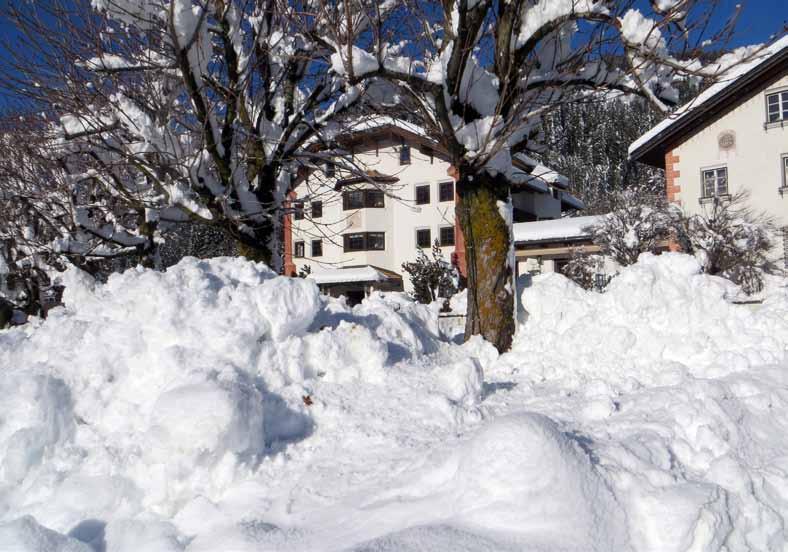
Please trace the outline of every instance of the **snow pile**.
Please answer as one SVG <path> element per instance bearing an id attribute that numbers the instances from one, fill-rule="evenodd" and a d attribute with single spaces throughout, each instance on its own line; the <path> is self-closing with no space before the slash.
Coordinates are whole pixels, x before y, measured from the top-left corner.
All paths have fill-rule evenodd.
<path id="1" fill-rule="evenodd" d="M 686 551 L 747 550 L 780 551 L 786 544 L 784 520 L 788 517 L 788 443 L 784 438 L 788 425 L 788 356 L 788 294 L 781 289 L 756 310 L 726 301 L 738 290 L 725 280 L 700 274 L 700 267 L 693 258 L 679 254 L 643 255 L 636 265 L 624 269 L 603 294 L 584 291 L 558 274 L 537 276 L 521 296 L 529 314 L 512 353 L 503 356 L 489 377 L 517 382 L 521 407 L 549 415 L 587 450 L 627 514 L 630 544 L 634 550 Z M 505 403 L 498 406 L 504 413 L 511 408 Z"/>
<path id="2" fill-rule="evenodd" d="M 532 286 L 522 292 L 522 303 L 529 315 L 524 333 L 515 346 L 515 352 L 529 367 L 529 373 L 548 379 L 560 379 L 563 385 L 577 388 L 596 378 L 621 386 L 671 384 L 688 375 L 695 377 L 718 377 L 758 366 L 785 362 L 788 337 L 788 294 L 774 296 L 757 312 L 726 300 L 737 295 L 738 289 L 727 280 L 701 274 L 699 262 L 686 255 L 669 253 L 659 256 L 643 254 L 638 263 L 626 269 L 612 281 L 604 295 L 583 290 L 561 275 L 547 274 L 535 277 Z"/>
<path id="3" fill-rule="evenodd" d="M 79 272 L 68 275 L 65 309 L 55 309 L 46 321 L 0 333 L 0 549 L 30 552 L 118 552 L 152 550 L 185 552 L 469 550 L 572 552 L 650 552 L 783 551 L 788 510 L 788 294 L 779 288 L 757 309 L 728 303 L 737 290 L 727 281 L 702 275 L 694 258 L 665 253 L 624 269 L 604 294 L 586 292 L 558 274 L 537 276 L 521 295 L 527 312 L 512 352 L 502 355 L 478 336 L 461 345 L 439 340 L 438 305 L 418 305 L 402 293 L 376 293 L 356 307 L 318 295 L 314 281 L 277 277 L 264 266 L 233 259 L 186 260 L 164 273 L 130 270 L 99 287 Z M 451 305 L 459 310 L 465 301 L 459 295 Z"/>
<path id="4" fill-rule="evenodd" d="M 0 333 L 0 391 L 5 398 L 0 405 L 0 515 L 17 510 L 33 513 L 59 528 L 69 528 L 89 515 L 99 517 L 108 511 L 131 516 L 144 509 L 166 515 L 193 496 L 217 497 L 228 485 L 252 472 L 273 444 L 307 435 L 314 425 L 300 400 L 304 382 L 314 379 L 346 384 L 359 381 L 380 384 L 390 363 L 437 347 L 437 314 L 404 298 L 374 298 L 352 311 L 341 301 L 320 297 L 316 285 L 309 280 L 278 277 L 265 266 L 230 258 L 207 261 L 187 259 L 164 273 L 139 269 L 113 275 L 105 285 L 98 285 L 84 273 L 73 271 L 65 275 L 64 309 L 55 309 L 42 324 Z M 296 398 L 295 405 L 285 403 L 280 392 Z"/>

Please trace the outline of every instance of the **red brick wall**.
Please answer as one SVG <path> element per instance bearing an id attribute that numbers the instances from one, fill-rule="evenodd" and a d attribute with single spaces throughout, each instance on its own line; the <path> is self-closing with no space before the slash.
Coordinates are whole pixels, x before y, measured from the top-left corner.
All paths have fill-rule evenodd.
<path id="1" fill-rule="evenodd" d="M 680 157 L 670 150 L 665 157 L 666 192 L 668 201 L 680 204 L 681 202 L 678 198 L 678 194 L 681 190 L 678 180 L 680 176 L 679 165 Z"/>
<path id="2" fill-rule="evenodd" d="M 453 260 L 461 276 L 467 278 L 467 265 L 465 247 L 464 236 L 460 226 L 459 217 L 455 215 L 455 251 Z M 457 170 L 451 165 L 447 172 L 447 174 L 455 180 L 455 213 L 460 200 L 456 190 Z"/>
<path id="3" fill-rule="evenodd" d="M 673 151 L 666 152 L 665 161 L 666 191 L 667 198 L 669 202 L 681 205 L 681 200 L 677 198 L 681 190 L 678 180 L 680 176 L 679 164 L 680 160 L 680 156 L 676 155 Z M 668 244 L 669 251 L 681 251 L 681 248 L 675 239 L 671 238 Z"/>
<path id="4" fill-rule="evenodd" d="M 283 246 L 284 252 L 284 275 L 289 276 L 295 276 L 297 273 L 297 269 L 293 261 L 293 246 L 292 223 L 292 215 L 288 212 L 284 217 L 283 226 L 284 242 Z M 285 204 L 285 209 L 290 208 L 290 200 L 296 199 L 296 193 L 292 191 L 288 193 L 288 200 Z"/>

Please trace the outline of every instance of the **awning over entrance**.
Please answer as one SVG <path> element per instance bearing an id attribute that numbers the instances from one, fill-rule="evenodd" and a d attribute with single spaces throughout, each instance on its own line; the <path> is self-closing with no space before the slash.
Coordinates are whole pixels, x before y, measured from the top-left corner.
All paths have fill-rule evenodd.
<path id="1" fill-rule="evenodd" d="M 403 291 L 403 285 L 402 276 L 392 271 L 370 265 L 331 269 L 323 269 L 307 275 L 307 278 L 315 281 L 322 291 L 333 297 L 346 296 L 351 305 L 358 303 L 373 290 L 390 291 Z"/>

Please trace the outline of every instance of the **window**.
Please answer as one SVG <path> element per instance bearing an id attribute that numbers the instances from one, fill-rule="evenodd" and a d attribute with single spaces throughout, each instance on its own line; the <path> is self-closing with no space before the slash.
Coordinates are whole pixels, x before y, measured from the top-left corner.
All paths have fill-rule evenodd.
<path id="1" fill-rule="evenodd" d="M 322 201 L 312 201 L 311 204 L 311 219 L 322 218 Z"/>
<path id="2" fill-rule="evenodd" d="M 788 225 L 782 228 L 783 249 L 784 259 L 784 264 L 786 269 L 788 269 Z"/>
<path id="3" fill-rule="evenodd" d="M 364 207 L 364 190 L 353 190 L 351 191 L 347 191 L 343 193 L 343 210 L 360 209 Z"/>
<path id="4" fill-rule="evenodd" d="M 383 232 L 368 232 L 367 235 L 367 250 L 385 250 L 385 236 Z"/>
<path id="5" fill-rule="evenodd" d="M 430 204 L 430 185 L 420 185 L 415 187 L 415 201 L 417 205 Z"/>
<path id="6" fill-rule="evenodd" d="M 343 235 L 344 249 L 345 252 L 382 250 L 385 250 L 385 234 L 382 232 L 363 232 L 359 233 L 347 234 Z"/>
<path id="7" fill-rule="evenodd" d="M 297 241 L 299 242 L 295 242 L 294 251 L 294 257 L 299 258 L 301 258 L 305 256 L 305 243 L 302 241 Z"/>
<path id="8" fill-rule="evenodd" d="M 782 174 L 783 180 L 782 184 L 783 188 L 788 188 L 788 155 L 784 155 L 782 158 Z"/>
<path id="9" fill-rule="evenodd" d="M 343 210 L 347 210 L 367 208 L 381 208 L 385 207 L 385 195 L 381 190 L 357 190 L 347 191 L 343 193 Z"/>
<path id="10" fill-rule="evenodd" d="M 335 175 L 335 166 L 333 162 L 326 162 L 324 171 L 327 178 L 333 178 Z"/>
<path id="11" fill-rule="evenodd" d="M 788 120 L 788 91 L 784 91 L 777 93 L 766 95 L 767 105 L 767 122 L 771 123 Z"/>
<path id="12" fill-rule="evenodd" d="M 554 262 L 554 272 L 558 273 L 563 274 L 566 267 L 569 263 L 569 259 L 556 259 Z"/>
<path id="13" fill-rule="evenodd" d="M 293 203 L 294 212 L 294 216 L 295 220 L 304 220 L 304 202 L 298 201 Z"/>
<path id="14" fill-rule="evenodd" d="M 312 240 L 311 245 L 311 251 L 312 257 L 319 257 L 323 255 L 322 248 L 322 240 Z"/>
<path id="15" fill-rule="evenodd" d="M 416 246 L 419 248 L 429 248 L 431 245 L 431 229 L 416 229 Z"/>
<path id="16" fill-rule="evenodd" d="M 344 236 L 344 252 L 359 251 L 363 251 L 367 248 L 365 247 L 366 239 L 366 235 L 363 233 L 356 234 L 349 234 Z"/>
<path id="17" fill-rule="evenodd" d="M 454 182 L 443 182 L 439 184 L 439 202 L 448 202 L 454 200 Z"/>
<path id="18" fill-rule="evenodd" d="M 453 226 L 447 226 L 445 227 L 441 227 L 439 231 L 440 245 L 443 246 L 455 246 L 455 230 Z"/>
<path id="19" fill-rule="evenodd" d="M 385 195 L 382 191 L 378 190 L 365 190 L 365 207 L 372 208 L 383 208 L 385 205 Z"/>
<path id="20" fill-rule="evenodd" d="M 400 156 L 399 161 L 401 165 L 406 165 L 411 163 L 411 153 L 410 146 L 402 144 L 399 152 Z"/>
<path id="21" fill-rule="evenodd" d="M 702 171 L 702 198 L 711 198 L 729 194 L 728 193 L 728 182 L 727 167 L 722 167 L 720 168 L 710 169 Z"/>

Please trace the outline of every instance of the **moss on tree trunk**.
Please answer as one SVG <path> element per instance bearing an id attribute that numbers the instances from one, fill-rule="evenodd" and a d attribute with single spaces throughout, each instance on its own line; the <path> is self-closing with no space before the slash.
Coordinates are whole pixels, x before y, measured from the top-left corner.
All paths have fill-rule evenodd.
<path id="1" fill-rule="evenodd" d="M 272 261 L 272 256 L 268 247 L 263 245 L 259 246 L 253 245 L 247 241 L 237 240 L 236 244 L 238 255 L 246 258 L 251 261 L 264 263 L 270 266 Z"/>
<path id="2" fill-rule="evenodd" d="M 499 209 L 498 202 L 508 200 L 509 188 L 504 179 L 492 177 L 486 174 L 464 174 L 461 168 L 457 185 L 459 200 L 456 211 L 465 240 L 467 269 L 468 302 L 465 335 L 466 341 L 473 335 L 481 335 L 501 352 L 510 350 L 515 330 L 514 314 L 513 276 L 509 258 L 511 245 L 510 230 Z"/>

